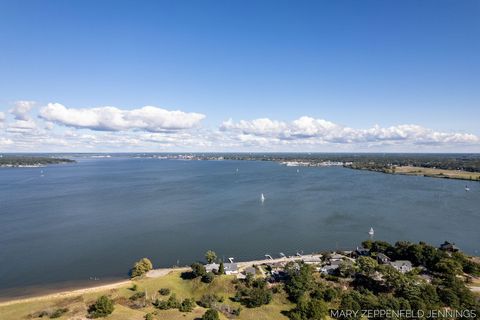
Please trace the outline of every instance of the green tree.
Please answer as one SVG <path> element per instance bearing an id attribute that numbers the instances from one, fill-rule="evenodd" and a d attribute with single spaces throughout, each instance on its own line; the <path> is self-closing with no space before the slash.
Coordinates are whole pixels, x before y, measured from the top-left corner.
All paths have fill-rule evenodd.
<path id="1" fill-rule="evenodd" d="M 339 266 L 339 272 L 340 276 L 345 278 L 349 278 L 354 276 L 356 272 L 356 269 L 354 264 L 350 262 L 342 261 Z"/>
<path id="2" fill-rule="evenodd" d="M 348 310 L 359 311 L 361 310 L 361 306 L 359 302 L 361 298 L 360 294 L 356 291 L 352 291 L 348 293 L 343 295 L 338 309 L 341 310 L 346 311 Z M 358 311 L 359 315 L 358 317 L 354 316 L 350 317 L 340 317 L 340 319 L 361 319 L 361 312 L 359 312 Z"/>
<path id="3" fill-rule="evenodd" d="M 201 264 L 196 262 L 191 265 L 192 273 L 194 277 L 200 277 L 205 275 L 206 273 L 206 271 L 205 266 Z"/>
<path id="4" fill-rule="evenodd" d="M 89 310 L 88 310 L 90 317 L 95 318 L 105 317 L 112 313 L 114 310 L 114 302 L 106 296 L 102 295 L 104 296 L 99 297 L 95 303 L 89 307 Z"/>
<path id="5" fill-rule="evenodd" d="M 328 313 L 328 307 L 326 303 L 320 300 L 316 299 L 312 299 L 308 300 L 304 299 L 300 299 L 295 308 L 289 312 L 288 316 L 292 320 L 321 320 L 325 319 Z"/>
<path id="6" fill-rule="evenodd" d="M 377 261 L 369 257 L 362 256 L 357 259 L 357 264 L 361 273 L 366 276 L 372 276 L 378 266 L 378 265 Z"/>
<path id="7" fill-rule="evenodd" d="M 226 274 L 225 273 L 224 263 L 222 262 L 220 262 L 218 272 L 219 276 L 220 275 Z"/>
<path id="8" fill-rule="evenodd" d="M 288 277 L 285 283 L 285 288 L 290 298 L 293 302 L 297 302 L 305 293 L 313 289 L 316 285 L 315 280 L 313 274 L 313 266 L 303 263 L 297 265 L 293 263 L 288 263 L 285 269 Z"/>
<path id="9" fill-rule="evenodd" d="M 205 258 L 206 260 L 209 264 L 215 262 L 217 260 L 217 256 L 215 252 L 211 250 L 208 250 L 205 254 Z"/>
<path id="10" fill-rule="evenodd" d="M 450 258 L 444 258 L 439 261 L 435 266 L 436 271 L 437 271 L 446 275 L 449 275 L 454 276 L 462 273 L 463 271 L 462 265 L 457 261 Z"/>
<path id="11" fill-rule="evenodd" d="M 217 320 L 221 319 L 219 317 L 218 311 L 214 309 L 208 309 L 204 314 L 201 319 L 204 320 Z"/>
<path id="12" fill-rule="evenodd" d="M 272 294 L 270 290 L 263 288 L 253 288 L 248 291 L 248 295 L 242 300 L 243 304 L 249 308 L 253 308 L 262 306 L 263 305 L 268 304 L 270 303 L 272 298 Z"/>
<path id="13" fill-rule="evenodd" d="M 141 276 L 145 274 L 149 271 L 153 269 L 153 266 L 151 262 L 148 258 L 142 258 L 142 259 L 135 263 L 132 269 L 131 270 L 131 277 L 133 278 Z"/>

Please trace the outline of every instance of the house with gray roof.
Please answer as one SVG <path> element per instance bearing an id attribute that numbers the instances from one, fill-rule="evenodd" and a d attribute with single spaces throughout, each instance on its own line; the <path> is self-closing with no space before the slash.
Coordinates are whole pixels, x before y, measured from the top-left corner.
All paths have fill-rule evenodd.
<path id="1" fill-rule="evenodd" d="M 237 263 L 225 263 L 224 266 L 225 274 L 227 275 L 238 274 L 238 267 Z"/>
<path id="2" fill-rule="evenodd" d="M 410 261 L 406 260 L 396 260 L 398 261 L 394 261 L 390 262 L 390 265 L 402 273 L 405 273 L 411 271 L 413 268 L 412 264 Z"/>
<path id="3" fill-rule="evenodd" d="M 218 272 L 219 266 L 220 265 L 216 263 L 212 263 L 210 264 L 206 264 L 205 266 L 206 272 L 214 272 L 214 273 Z"/>
<path id="4" fill-rule="evenodd" d="M 389 264 L 391 260 L 389 257 L 382 253 L 378 253 L 376 258 L 377 258 L 378 263 L 383 264 Z"/>

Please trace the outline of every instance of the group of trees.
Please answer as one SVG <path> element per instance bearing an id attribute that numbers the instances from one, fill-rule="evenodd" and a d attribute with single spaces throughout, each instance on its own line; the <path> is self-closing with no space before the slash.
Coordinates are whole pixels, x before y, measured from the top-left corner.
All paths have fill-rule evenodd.
<path id="1" fill-rule="evenodd" d="M 194 300 L 195 299 L 187 298 L 182 301 L 180 301 L 176 298 L 176 294 L 172 293 L 167 300 L 162 300 L 158 299 L 152 304 L 160 310 L 177 309 L 182 312 L 190 312 L 194 309 L 196 304 Z"/>
<path id="2" fill-rule="evenodd" d="M 287 313 L 288 317 L 293 320 L 317 320 L 324 319 L 328 312 L 328 306 L 326 302 L 332 301 L 337 295 L 336 290 L 319 281 L 315 276 L 313 266 L 301 262 L 299 263 L 291 262 L 286 265 L 285 270 L 287 276 L 285 282 L 285 290 L 289 298 L 292 302 L 296 303 L 296 307 Z"/>
<path id="3" fill-rule="evenodd" d="M 405 241 L 398 242 L 393 245 L 383 241 L 375 241 L 367 240 L 362 243 L 364 247 L 370 249 L 371 254 L 374 256 L 379 253 L 383 253 L 394 260 L 410 260 L 414 266 L 424 266 L 430 271 L 442 274 L 458 275 L 464 272 L 476 276 L 480 276 L 480 265 L 472 260 L 464 254 L 460 252 L 446 252 L 423 242 L 418 243 L 413 243 Z"/>
<path id="4" fill-rule="evenodd" d="M 27 156 L 17 156 L 3 155 L 0 159 L 0 167 L 5 166 L 13 167 L 24 166 L 40 166 L 54 164 L 67 163 L 71 163 L 76 161 L 74 160 L 63 158 L 37 157 Z"/>
<path id="5" fill-rule="evenodd" d="M 394 245 L 380 241 L 366 241 L 363 246 L 370 249 L 371 257 L 359 257 L 354 264 L 341 264 L 338 276 L 352 278 L 343 282 L 351 284 L 353 289 L 341 292 L 328 281 L 321 280 L 315 274 L 312 266 L 302 263 L 291 262 L 284 268 L 287 276 L 284 282 L 284 288 L 290 300 L 297 305 L 287 313 L 288 317 L 293 320 L 324 319 L 328 312 L 328 302 L 334 301 L 340 310 L 422 310 L 427 314 L 428 310 L 440 310 L 446 307 L 458 310 L 474 310 L 480 315 L 480 305 L 466 285 L 462 275 L 466 273 L 478 275 L 479 265 L 461 252 L 446 252 L 424 243 L 415 244 L 407 242 L 399 242 Z M 409 260 L 416 266 L 424 266 L 431 279 L 430 283 L 420 278 L 417 270 L 404 274 L 387 264 L 379 264 L 375 258 L 378 253 L 383 253 L 395 260 Z M 348 319 L 352 319 L 356 316 L 349 315 Z"/>
<path id="6" fill-rule="evenodd" d="M 464 273 L 468 271 L 476 274 L 478 265 L 462 253 L 456 252 L 448 253 L 424 243 L 415 244 L 407 242 L 398 242 L 393 246 L 383 241 L 366 241 L 363 245 L 370 249 L 371 257 L 361 257 L 357 259 L 357 271 L 353 282 L 354 290 L 345 293 L 341 298 L 340 309 L 363 310 L 367 309 L 408 310 L 422 310 L 426 312 L 447 307 L 455 309 L 476 310 L 480 311 L 480 305 L 466 285 L 462 277 Z M 377 253 L 383 253 L 396 260 L 410 260 L 415 266 L 423 266 L 431 279 L 430 283 L 419 278 L 417 270 L 404 274 L 398 271 L 391 266 L 378 264 L 374 258 Z"/>
<path id="7" fill-rule="evenodd" d="M 273 295 L 271 290 L 267 287 L 267 283 L 265 279 L 259 279 L 261 278 L 254 279 L 249 273 L 246 279 L 242 282 L 237 283 L 236 288 L 236 294 L 234 298 L 231 299 L 234 301 L 239 302 L 249 308 L 253 308 L 261 306 L 270 303 Z"/>
<path id="8" fill-rule="evenodd" d="M 153 269 L 153 266 L 151 261 L 147 258 L 142 258 L 142 259 L 135 263 L 133 267 L 130 272 L 131 279 L 132 278 L 139 277 L 144 275 L 149 271 Z"/>

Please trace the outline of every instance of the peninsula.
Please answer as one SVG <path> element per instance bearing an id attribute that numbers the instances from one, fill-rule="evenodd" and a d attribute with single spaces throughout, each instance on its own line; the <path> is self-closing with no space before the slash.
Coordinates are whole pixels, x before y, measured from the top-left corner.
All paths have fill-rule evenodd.
<path id="1" fill-rule="evenodd" d="M 226 262 L 219 259 L 214 251 L 208 251 L 205 255 L 205 262 L 195 262 L 190 267 L 155 269 L 149 259 L 145 258 L 135 263 L 131 271 L 132 279 L 97 287 L 4 302 L 0 303 L 0 313 L 3 320 L 44 318 L 73 319 L 104 318 L 116 320 L 199 319 L 269 319 L 314 320 L 337 318 L 342 319 L 360 319 L 344 315 L 346 311 L 378 310 L 395 314 L 404 310 L 427 314 L 432 312 L 446 314 L 450 317 L 476 317 L 480 312 L 479 294 L 480 288 L 480 264 L 477 258 L 466 255 L 453 243 L 446 242 L 437 247 L 422 243 L 398 242 L 393 245 L 383 241 L 366 240 L 360 246 L 349 251 L 321 252 L 312 254 L 287 256 L 282 254 L 277 258 L 267 255 L 261 260 L 236 263 L 232 258 Z"/>
<path id="2" fill-rule="evenodd" d="M 0 155 L 0 167 L 40 167 L 55 164 L 69 163 L 73 163 L 76 161 L 70 159 L 53 157 L 33 156 L 9 155 Z"/>

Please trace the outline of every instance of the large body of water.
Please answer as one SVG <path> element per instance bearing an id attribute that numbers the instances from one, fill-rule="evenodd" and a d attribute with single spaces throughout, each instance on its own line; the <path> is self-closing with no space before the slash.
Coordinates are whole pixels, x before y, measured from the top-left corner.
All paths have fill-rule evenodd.
<path id="1" fill-rule="evenodd" d="M 281 252 L 292 254 L 302 250 L 306 253 L 328 249 L 353 248 L 367 238 L 370 227 L 375 228 L 375 238 L 394 242 L 398 240 L 423 241 L 438 244 L 446 240 L 453 241 L 469 254 L 480 254 L 480 183 L 470 183 L 471 192 L 464 191 L 464 181 L 383 174 L 335 167 L 321 168 L 302 168 L 286 167 L 273 162 L 241 161 L 189 161 L 125 158 L 84 159 L 74 164 L 56 165 L 43 168 L 0 168 L 0 297 L 30 294 L 39 288 L 52 288 L 74 283 L 94 284 L 90 277 L 108 280 L 125 277 L 133 262 L 143 257 L 150 257 L 156 267 L 189 264 L 202 258 L 205 250 L 214 249 L 222 258 L 234 257 L 238 260 L 261 258 L 267 253 L 274 256 Z M 260 194 L 265 193 L 266 202 L 260 203 Z"/>

